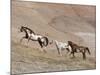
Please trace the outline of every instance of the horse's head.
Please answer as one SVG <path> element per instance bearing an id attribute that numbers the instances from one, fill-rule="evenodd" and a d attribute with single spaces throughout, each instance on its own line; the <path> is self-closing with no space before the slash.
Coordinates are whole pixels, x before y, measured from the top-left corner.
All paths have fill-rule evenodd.
<path id="1" fill-rule="evenodd" d="M 68 41 L 68 45 L 72 45 L 72 41 Z"/>
<path id="2" fill-rule="evenodd" d="M 23 32 L 24 27 L 22 26 L 21 25 L 20 32 Z"/>
<path id="3" fill-rule="evenodd" d="M 49 43 L 50 45 L 53 44 L 53 40 L 52 39 Z"/>
<path id="4" fill-rule="evenodd" d="M 52 44 L 58 44 L 60 42 L 56 40 L 52 40 L 51 43 Z"/>

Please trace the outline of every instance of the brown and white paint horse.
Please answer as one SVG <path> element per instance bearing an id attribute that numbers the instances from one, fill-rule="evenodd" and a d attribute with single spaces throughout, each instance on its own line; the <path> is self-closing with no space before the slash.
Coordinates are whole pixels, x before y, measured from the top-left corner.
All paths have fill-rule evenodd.
<path id="1" fill-rule="evenodd" d="M 27 27 L 21 26 L 20 31 L 20 32 L 24 32 L 25 34 L 26 35 L 22 37 L 20 41 L 21 43 L 23 39 L 27 39 L 29 43 L 29 40 L 35 41 L 39 41 L 38 42 L 41 47 L 42 48 L 47 46 L 49 41 L 47 37 L 37 34 L 35 34 L 35 32 L 29 28 Z M 46 52 L 45 49 L 44 51 Z"/>

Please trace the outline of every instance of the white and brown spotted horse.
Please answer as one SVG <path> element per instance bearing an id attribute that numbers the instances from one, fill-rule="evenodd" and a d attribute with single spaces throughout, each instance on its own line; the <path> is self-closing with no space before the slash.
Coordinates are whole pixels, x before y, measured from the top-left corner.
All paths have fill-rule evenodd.
<path id="1" fill-rule="evenodd" d="M 53 42 L 56 47 L 59 55 L 62 56 L 62 52 L 61 54 L 62 50 L 66 50 L 68 52 L 72 51 L 71 50 L 70 44 L 69 46 L 68 43 L 61 42 L 56 40 L 53 40 L 49 43 L 52 44 L 53 44 Z"/>
<path id="2" fill-rule="evenodd" d="M 20 32 L 24 32 L 26 34 L 21 38 L 20 42 L 22 42 L 23 39 L 27 39 L 29 43 L 30 40 L 34 41 L 38 41 L 39 45 L 42 47 L 40 48 L 44 48 L 45 47 L 46 49 L 46 45 L 47 46 L 49 41 L 47 37 L 37 34 L 32 30 L 31 29 L 27 27 L 21 26 L 20 31 Z M 46 52 L 44 49 L 43 50 Z"/>

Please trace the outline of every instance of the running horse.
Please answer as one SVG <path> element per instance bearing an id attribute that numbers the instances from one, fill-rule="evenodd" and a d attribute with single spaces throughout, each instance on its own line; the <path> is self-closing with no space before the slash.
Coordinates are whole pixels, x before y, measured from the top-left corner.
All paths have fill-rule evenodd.
<path id="1" fill-rule="evenodd" d="M 74 58 L 76 56 L 73 54 L 78 53 L 82 53 L 83 57 L 83 59 L 86 59 L 86 52 L 88 52 L 88 54 L 91 54 L 89 48 L 88 47 L 80 46 L 71 41 L 68 41 L 68 45 L 70 45 L 72 49 L 71 50 L 71 55 L 72 53 Z"/>
<path id="2" fill-rule="evenodd" d="M 43 48 L 47 46 L 49 41 L 47 37 L 37 34 L 32 30 L 31 29 L 27 27 L 21 26 L 20 31 L 20 32 L 24 32 L 26 34 L 21 38 L 20 42 L 22 42 L 23 39 L 27 39 L 29 43 L 30 40 L 34 41 L 38 41 L 38 42 L 42 49 Z M 44 51 L 46 52 L 45 49 Z"/>
<path id="3" fill-rule="evenodd" d="M 71 47 L 67 45 L 69 44 L 62 42 L 60 42 L 56 40 L 53 40 L 49 43 L 52 44 L 54 43 L 55 44 L 59 55 L 62 56 L 62 55 L 61 51 L 63 50 L 67 50 L 65 51 L 70 52 L 71 48 Z"/>

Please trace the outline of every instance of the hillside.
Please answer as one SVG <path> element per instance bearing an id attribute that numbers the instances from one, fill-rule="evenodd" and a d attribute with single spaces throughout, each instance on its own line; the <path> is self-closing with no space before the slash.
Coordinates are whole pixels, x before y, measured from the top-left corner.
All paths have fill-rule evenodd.
<path id="1" fill-rule="evenodd" d="M 12 33 L 11 37 L 13 38 L 11 40 L 12 44 L 12 48 L 11 52 L 12 56 L 12 72 L 13 74 L 18 73 L 22 73 L 39 72 L 58 71 L 82 69 L 94 69 L 95 67 L 96 60 L 95 57 L 95 33 L 96 23 L 95 6 L 78 5 L 64 4 L 47 3 L 31 2 L 19 1 L 13 0 L 12 3 L 12 15 L 11 13 L 12 20 L 12 24 L 11 28 L 12 30 L 11 34 Z M 78 44 L 83 45 L 89 47 L 90 50 L 92 54 L 90 55 L 87 54 L 88 59 L 87 60 L 82 62 L 82 57 L 80 54 L 76 54 L 76 59 L 70 59 L 70 56 L 67 54 L 66 56 L 65 52 L 63 52 L 64 56 L 60 57 L 57 53 L 57 51 L 55 47 L 55 45 L 49 46 L 48 46 L 46 55 L 40 51 L 40 47 L 37 42 L 30 41 L 27 48 L 27 40 L 25 40 L 21 43 L 19 42 L 21 38 L 25 34 L 19 32 L 19 28 L 22 26 L 26 26 L 32 29 L 35 33 L 40 34 L 49 38 L 49 40 L 55 40 L 55 39 L 59 41 L 66 42 L 69 40 L 76 42 Z"/>

